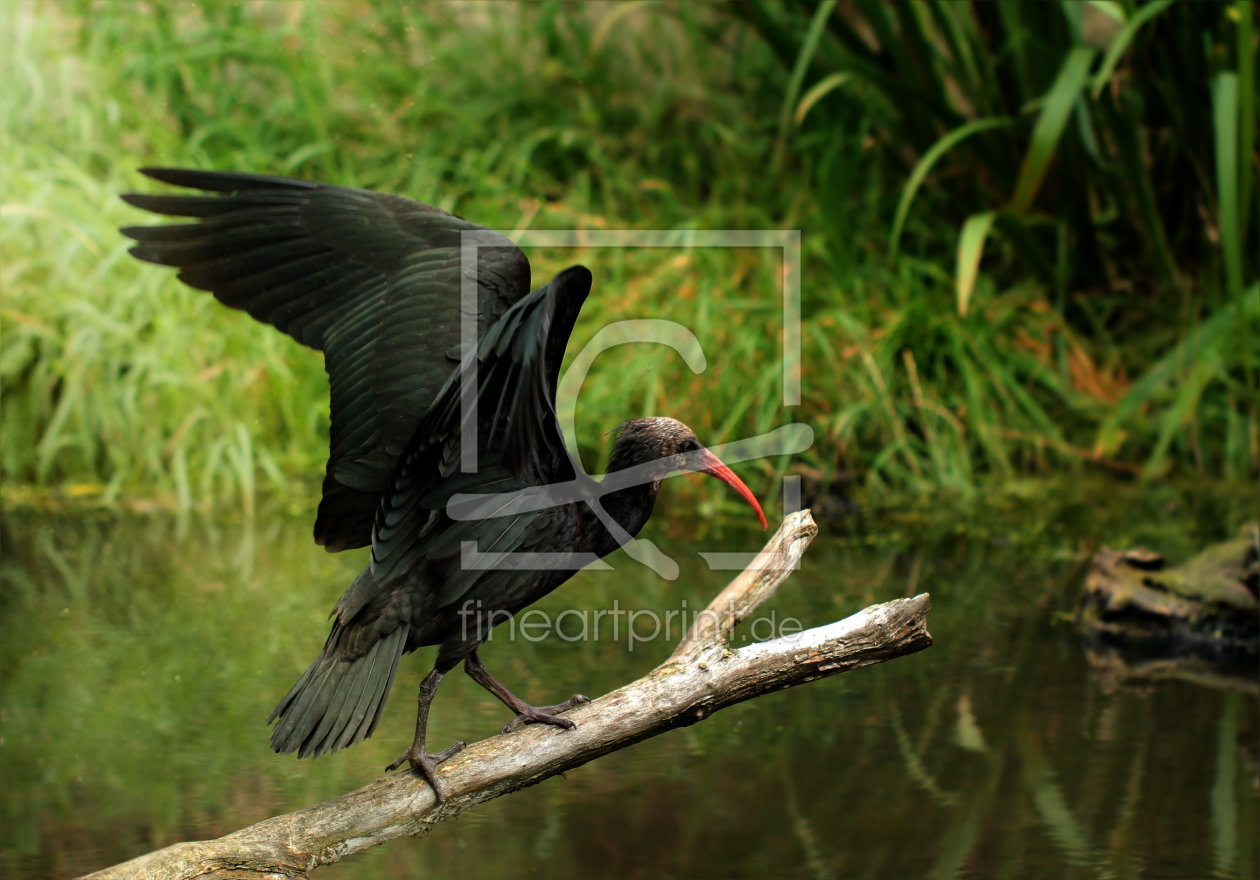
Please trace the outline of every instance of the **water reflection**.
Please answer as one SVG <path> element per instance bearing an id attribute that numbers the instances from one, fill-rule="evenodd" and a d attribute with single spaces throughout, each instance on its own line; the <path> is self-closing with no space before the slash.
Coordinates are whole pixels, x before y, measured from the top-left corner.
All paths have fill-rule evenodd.
<path id="1" fill-rule="evenodd" d="M 754 701 L 477 810 L 419 842 L 397 842 L 318 874 L 331 880 L 409 876 L 768 877 L 1243 878 L 1257 876 L 1257 707 L 1255 695 L 1178 680 L 1154 684 L 1097 677 L 1067 622 L 1083 560 L 1099 537 L 1115 545 L 1147 543 L 1182 557 L 1257 513 L 1235 497 L 1175 498 L 1178 508 L 1135 491 L 1127 496 L 1025 505 L 976 515 L 878 515 L 827 524 L 800 571 L 765 610 L 815 626 L 880 600 L 930 590 L 933 650 Z M 71 876 L 178 840 L 216 836 L 263 817 L 340 794 L 376 776 L 410 736 L 412 689 L 430 658 L 405 659 L 394 697 L 373 741 L 312 763 L 271 754 L 263 719 L 323 641 L 328 610 L 361 561 L 317 552 L 303 520 L 263 512 L 252 525 L 147 517 L 52 516 L 10 512 L 3 520 L 2 771 L 6 792 L 0 824 L 0 874 L 21 879 Z M 511 688 L 541 703 L 576 691 L 601 694 L 647 671 L 670 651 L 667 645 L 554 639 L 490 643 L 485 659 Z M 725 573 L 709 573 L 694 550 L 744 550 L 761 536 L 727 530 L 698 543 L 679 523 L 661 523 L 653 536 L 684 568 L 678 581 L 665 583 L 618 555 L 614 572 L 584 574 L 540 605 L 553 614 L 570 607 L 698 608 L 725 583 Z M 490 735 L 506 720 L 501 706 L 459 675 L 434 703 L 433 742 Z"/>

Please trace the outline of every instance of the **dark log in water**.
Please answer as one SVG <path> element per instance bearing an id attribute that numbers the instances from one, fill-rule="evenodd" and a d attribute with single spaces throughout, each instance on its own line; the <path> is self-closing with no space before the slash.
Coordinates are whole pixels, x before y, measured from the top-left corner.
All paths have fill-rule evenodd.
<path id="1" fill-rule="evenodd" d="M 1241 528 L 1235 538 L 1214 545 L 1174 567 L 1159 553 L 1143 548 L 1120 551 L 1104 548 L 1094 555 L 1076 610 L 1076 623 L 1091 663 L 1116 682 L 1174 678 L 1257 692 L 1255 673 L 1260 647 L 1260 525 L 1252 523 Z"/>

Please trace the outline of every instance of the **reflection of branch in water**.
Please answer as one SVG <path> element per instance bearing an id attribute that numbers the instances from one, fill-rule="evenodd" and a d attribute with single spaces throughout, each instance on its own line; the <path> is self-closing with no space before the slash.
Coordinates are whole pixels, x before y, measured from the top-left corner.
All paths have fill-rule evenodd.
<path id="1" fill-rule="evenodd" d="M 955 727 L 955 741 L 960 747 L 972 752 L 983 753 L 987 751 L 986 741 L 977 721 L 972 708 L 970 693 L 965 691 L 959 697 L 956 703 L 957 720 Z"/>
<path id="2" fill-rule="evenodd" d="M 1066 801 L 1053 769 L 1045 759 L 1040 747 L 1031 734 L 1026 733 L 1020 736 L 1020 753 L 1025 769 L 1026 784 L 1032 792 L 1037 812 L 1050 835 L 1059 846 L 1069 864 L 1085 866 L 1093 864 L 1095 860 L 1085 827 L 1073 814 Z"/>
<path id="3" fill-rule="evenodd" d="M 1140 865 L 1132 850 L 1136 835 L 1141 829 L 1138 824 L 1138 809 L 1142 801 L 1144 777 L 1149 739 L 1140 739 L 1134 744 L 1124 743 L 1125 747 L 1133 747 L 1123 797 L 1114 827 L 1106 836 L 1107 844 L 1107 861 L 1105 875 L 1118 877 L 1135 876 L 1140 873 Z M 1146 707 L 1149 716 L 1149 701 L 1143 701 Z"/>
<path id="4" fill-rule="evenodd" d="M 1238 774 L 1237 748 L 1240 724 L 1239 713 L 1239 696 L 1233 694 L 1225 701 L 1220 718 L 1216 746 L 1217 751 L 1214 782 L 1210 796 L 1214 859 L 1217 876 L 1226 877 L 1234 875 L 1238 859 L 1238 819 L 1234 788 Z"/>
<path id="5" fill-rule="evenodd" d="M 909 740 L 898 703 L 890 699 L 888 703 L 890 721 L 894 734 L 907 774 L 914 780 L 938 803 L 945 806 L 952 806 L 958 802 L 958 796 L 942 789 L 914 750 Z"/>
<path id="6" fill-rule="evenodd" d="M 981 839 L 981 827 L 984 817 L 992 813 L 996 799 L 996 794 L 1004 777 L 1007 754 L 1005 749 L 986 751 L 978 768 L 987 768 L 987 773 L 981 775 L 977 770 L 971 778 L 983 781 L 970 787 L 966 797 L 960 798 L 953 815 L 957 817 L 954 822 L 942 826 L 940 854 L 928 875 L 933 880 L 953 880 L 962 874 L 969 860 L 976 860 L 982 857 L 983 845 L 977 846 L 977 841 Z M 969 874 L 980 876 L 973 861 Z"/>
<path id="7" fill-rule="evenodd" d="M 941 847 L 941 854 L 935 863 L 929 876 L 935 880 L 952 880 L 959 876 L 965 863 L 972 852 L 978 836 L 979 823 L 977 807 L 973 804 L 961 822 L 944 830 L 943 836 L 946 840 Z"/>
<path id="8" fill-rule="evenodd" d="M 805 860 L 811 874 L 817 880 L 832 880 L 836 875 L 823 858 L 812 825 L 800 809 L 789 764 L 784 759 L 781 763 L 781 773 L 783 780 L 785 795 L 785 803 L 794 834 L 801 845 Z"/>

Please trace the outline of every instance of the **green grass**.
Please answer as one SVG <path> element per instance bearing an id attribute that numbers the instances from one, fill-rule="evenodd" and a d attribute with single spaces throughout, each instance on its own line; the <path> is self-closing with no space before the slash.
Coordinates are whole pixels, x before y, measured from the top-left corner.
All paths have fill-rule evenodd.
<path id="1" fill-rule="evenodd" d="M 766 249 L 597 249 L 531 251 L 537 279 L 575 260 L 593 266 L 598 282 L 570 351 L 609 321 L 646 317 L 676 320 L 697 334 L 709 363 L 699 375 L 661 346 L 618 347 L 598 359 L 578 403 L 577 428 L 588 468 L 600 469 L 610 428 L 627 416 L 669 412 L 719 442 L 800 420 L 815 428 L 815 447 L 798 458 L 740 467 L 759 491 L 790 465 L 824 478 L 852 470 L 869 493 L 944 490 L 965 495 L 995 481 L 1093 464 L 1129 476 L 1254 477 L 1260 470 L 1260 300 L 1256 266 L 1254 28 L 1249 4 L 988 4 L 982 14 L 969 5 L 753 3 L 738 8 L 687 4 L 450 6 L 353 3 L 0 3 L 7 88 L 0 97 L 5 194 L 0 210 L 1 466 L 5 483 L 189 506 L 221 502 L 250 509 L 258 492 L 308 493 L 322 469 L 327 415 L 320 357 L 126 255 L 117 227 L 146 220 L 116 199 L 120 191 L 155 188 L 133 172 L 145 163 L 282 173 L 404 193 L 498 228 L 802 229 L 802 406 L 781 407 L 779 257 Z M 1174 52 L 1187 76 L 1151 67 Z M 1099 14 L 1112 23 L 1105 39 L 1089 32 Z"/>

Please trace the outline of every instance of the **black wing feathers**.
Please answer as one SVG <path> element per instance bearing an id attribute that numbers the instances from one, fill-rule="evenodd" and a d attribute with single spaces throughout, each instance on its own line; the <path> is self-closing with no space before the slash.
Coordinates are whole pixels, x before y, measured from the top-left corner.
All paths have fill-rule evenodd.
<path id="1" fill-rule="evenodd" d="M 378 583 L 388 582 L 407 567 L 457 559 L 462 542 L 475 541 L 480 552 L 526 551 L 553 538 L 552 527 L 563 515 L 561 508 L 526 513 L 521 493 L 575 480 L 577 473 L 567 452 L 554 409 L 555 389 L 565 346 L 581 306 L 590 290 L 591 275 L 584 267 L 573 267 L 515 305 L 483 335 L 476 352 L 476 407 L 466 423 L 461 408 L 461 375 L 473 365 L 468 361 L 448 379 L 400 458 L 377 516 L 373 540 L 373 577 Z M 438 604 L 447 605 L 464 595 L 478 580 L 503 574 L 448 565 Z M 478 512 L 499 514 L 488 519 L 454 520 L 447 515 L 447 504 L 456 494 L 505 494 L 505 501 L 484 501 Z M 476 472 L 461 472 L 461 443 L 471 442 L 475 432 L 477 448 Z"/>
<path id="2" fill-rule="evenodd" d="M 460 344 L 461 309 L 479 320 L 478 333 L 529 292 L 529 263 L 508 239 L 441 210 L 397 196 L 263 175 L 152 168 L 141 170 L 156 180 L 217 195 L 124 195 L 129 204 L 158 214 L 194 218 L 191 224 L 127 228 L 122 231 L 138 242 L 131 252 L 142 260 L 178 268 L 181 280 L 323 352 L 331 388 L 330 454 L 315 531 L 317 540 L 333 551 L 369 544 L 374 514 L 395 460 L 455 364 L 448 354 Z M 461 246 L 473 237 L 479 244 L 471 301 L 463 306 Z"/>

